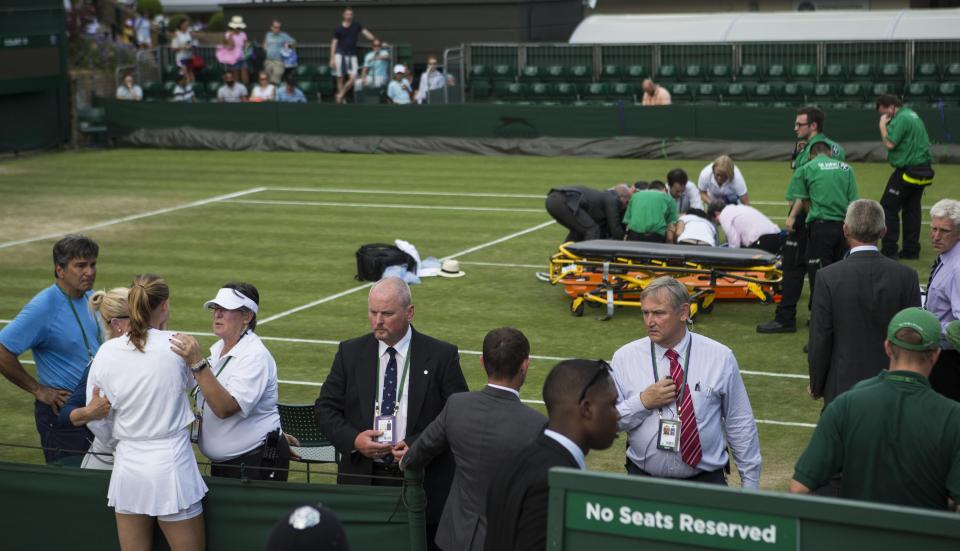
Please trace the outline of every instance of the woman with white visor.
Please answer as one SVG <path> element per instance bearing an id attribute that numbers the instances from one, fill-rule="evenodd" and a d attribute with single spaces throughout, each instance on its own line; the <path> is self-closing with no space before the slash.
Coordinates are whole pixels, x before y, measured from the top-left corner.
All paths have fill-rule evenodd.
<path id="1" fill-rule="evenodd" d="M 259 294 L 255 286 L 245 283 L 227 283 L 205 306 L 213 311 L 213 331 L 220 339 L 210 349 L 210 356 L 204 359 L 197 339 L 180 333 L 172 342 L 174 351 L 186 360 L 192 371 L 197 385 L 194 391 L 196 420 L 191 435 L 203 454 L 212 461 L 211 476 L 242 479 L 286 481 L 290 457 L 289 442 L 280 429 L 280 419 L 277 407 L 278 381 L 276 362 L 254 330 L 259 306 Z"/>

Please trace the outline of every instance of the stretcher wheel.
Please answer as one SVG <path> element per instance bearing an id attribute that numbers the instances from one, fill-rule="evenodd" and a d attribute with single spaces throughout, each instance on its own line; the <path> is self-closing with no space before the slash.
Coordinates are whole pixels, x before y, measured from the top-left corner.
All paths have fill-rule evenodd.
<path id="1" fill-rule="evenodd" d="M 585 300 L 581 298 L 576 298 L 571 304 L 571 311 L 572 315 L 576 317 L 580 317 L 584 314 L 585 308 Z"/>
<path id="2" fill-rule="evenodd" d="M 704 298 L 700 301 L 700 306 L 699 310 L 706 314 L 710 314 L 714 310 L 715 302 L 715 297 L 711 295 Z"/>

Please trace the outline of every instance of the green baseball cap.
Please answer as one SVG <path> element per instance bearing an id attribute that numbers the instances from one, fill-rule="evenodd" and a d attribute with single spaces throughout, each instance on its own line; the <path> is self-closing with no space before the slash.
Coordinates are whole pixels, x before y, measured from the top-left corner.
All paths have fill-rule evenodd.
<path id="1" fill-rule="evenodd" d="M 941 325 L 932 313 L 917 307 L 911 307 L 901 311 L 892 318 L 888 327 L 887 340 L 901 348 L 917 351 L 932 350 L 940 348 Z M 896 333 L 902 329 L 911 329 L 917 332 L 921 337 L 921 342 L 917 344 L 911 344 L 896 338 Z"/>
<path id="2" fill-rule="evenodd" d="M 954 320 L 947 325 L 944 332 L 946 338 L 956 350 L 960 350 L 960 320 Z"/>

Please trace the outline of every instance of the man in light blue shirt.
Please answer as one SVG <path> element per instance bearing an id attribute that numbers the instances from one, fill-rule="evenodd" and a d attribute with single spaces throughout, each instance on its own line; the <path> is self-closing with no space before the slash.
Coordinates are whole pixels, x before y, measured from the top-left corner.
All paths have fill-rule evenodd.
<path id="1" fill-rule="evenodd" d="M 386 85 L 389 77 L 389 72 L 390 50 L 383 48 L 380 40 L 374 40 L 372 44 L 372 50 L 365 55 L 361 70 L 361 74 L 356 85 L 356 89 L 369 88 L 380 88 Z"/>
<path id="2" fill-rule="evenodd" d="M 394 67 L 394 80 L 391 81 L 387 89 L 387 96 L 391 103 L 399 105 L 409 105 L 412 101 L 412 91 L 410 82 L 405 78 L 406 68 L 403 64 L 399 64 Z"/>
<path id="3" fill-rule="evenodd" d="M 288 77 L 285 82 L 284 86 L 278 88 L 277 95 L 277 102 L 294 103 L 306 103 L 306 98 L 303 92 L 296 85 L 293 77 Z"/>
<path id="4" fill-rule="evenodd" d="M 9 381 L 35 396 L 35 419 L 46 463 L 63 462 L 78 465 L 89 445 L 85 428 L 72 428 L 56 429 L 57 414 L 79 382 L 87 365 L 96 353 L 102 339 L 100 327 L 88 305 L 88 299 L 96 277 L 96 266 L 99 249 L 95 242 L 84 236 L 68 235 L 54 245 L 53 252 L 55 283 L 32 298 L 10 324 L 0 330 L 0 371 Z M 29 348 L 36 364 L 37 380 L 28 373 L 17 358 Z"/>
<path id="5" fill-rule="evenodd" d="M 279 20 L 273 20 L 271 24 L 270 31 L 266 33 L 262 46 L 265 51 L 264 71 L 266 72 L 271 83 L 279 85 L 285 69 L 281 53 L 285 45 L 291 45 L 296 42 L 288 33 L 281 31 L 281 24 Z"/>

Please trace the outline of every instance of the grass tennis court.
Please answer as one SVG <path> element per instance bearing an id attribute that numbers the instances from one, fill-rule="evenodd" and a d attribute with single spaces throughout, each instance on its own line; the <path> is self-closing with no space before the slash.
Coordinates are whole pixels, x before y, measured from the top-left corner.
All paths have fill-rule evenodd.
<path id="1" fill-rule="evenodd" d="M 422 256 L 456 257 L 468 275 L 459 279 L 430 278 L 413 288 L 417 330 L 457 344 L 470 389 L 479 389 L 486 380 L 477 355 L 486 331 L 507 324 L 521 329 L 530 339 L 534 358 L 522 398 L 538 401 L 544 376 L 557 359 L 568 357 L 609 358 L 620 345 L 644 335 L 640 310 L 619 309 L 611 322 L 598 322 L 592 309 L 582 318 L 572 318 L 564 291 L 534 279 L 566 233 L 543 210 L 543 198 L 552 186 L 579 183 L 603 188 L 622 181 L 662 179 L 670 168 L 681 167 L 694 179 L 707 161 L 619 160 L 557 158 L 373 155 L 139 150 L 114 150 L 49 155 L 0 164 L 0 319 L 9 321 L 36 292 L 52 283 L 51 246 L 59 234 L 81 229 L 101 245 L 96 289 L 128 285 L 134 273 L 155 272 L 165 277 L 172 288 L 170 329 L 210 333 L 210 314 L 200 306 L 227 280 L 245 280 L 261 290 L 260 333 L 279 364 L 281 402 L 313 403 L 333 359 L 337 341 L 366 333 L 366 287 L 355 279 L 354 253 L 361 244 L 406 239 L 417 246 Z M 805 330 L 792 335 L 757 335 L 753 326 L 772 317 L 773 305 L 720 303 L 712 314 L 698 317 L 694 330 L 729 345 L 737 356 L 759 425 L 764 465 L 762 487 L 783 490 L 821 408 L 806 395 Z M 740 162 L 753 204 L 781 223 L 786 211 L 782 198 L 790 173 L 787 162 Z M 32 413 L 32 397 L 5 380 L 0 382 L 0 414 L 5 421 L 5 443 L 39 445 Z M 937 166 L 937 182 L 924 194 L 924 222 L 929 222 L 928 208 L 938 199 L 956 194 L 960 166 Z M 854 164 L 861 196 L 878 199 L 891 169 L 884 164 Z M 624 436 L 609 451 L 588 455 L 591 469 L 623 472 Z M 0 447 L 0 460 L 42 462 L 40 451 Z M 933 257 L 924 225 L 922 259 L 912 263 L 925 282 Z M 798 323 L 802 327 L 808 313 L 801 307 Z"/>

